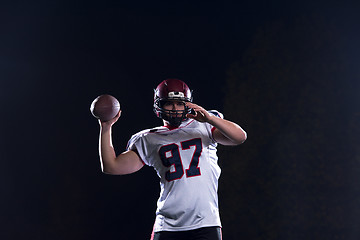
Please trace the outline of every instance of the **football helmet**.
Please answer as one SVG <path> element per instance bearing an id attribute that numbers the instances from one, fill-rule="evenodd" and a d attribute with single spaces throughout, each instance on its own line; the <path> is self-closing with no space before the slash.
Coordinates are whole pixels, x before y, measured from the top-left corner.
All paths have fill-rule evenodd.
<path id="1" fill-rule="evenodd" d="M 156 115 L 158 117 L 169 122 L 171 126 L 178 127 L 183 121 L 187 119 L 186 114 L 190 113 L 191 109 L 185 106 L 185 102 L 192 102 L 192 92 L 189 88 L 186 83 L 178 79 L 166 79 L 160 83 L 154 91 L 154 103 L 153 108 Z M 177 101 L 184 102 L 184 110 L 167 110 L 163 108 L 164 104 L 170 101 Z"/>

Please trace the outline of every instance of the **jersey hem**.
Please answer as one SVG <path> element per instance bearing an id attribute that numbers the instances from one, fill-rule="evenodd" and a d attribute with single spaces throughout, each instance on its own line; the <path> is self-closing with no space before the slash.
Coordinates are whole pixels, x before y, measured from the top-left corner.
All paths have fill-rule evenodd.
<path id="1" fill-rule="evenodd" d="M 209 227 L 218 227 L 222 228 L 222 225 L 220 224 L 203 224 L 205 225 L 195 226 L 184 227 L 170 228 L 154 229 L 154 232 L 159 232 L 166 231 L 173 232 L 184 231 L 188 231 L 202 228 Z"/>

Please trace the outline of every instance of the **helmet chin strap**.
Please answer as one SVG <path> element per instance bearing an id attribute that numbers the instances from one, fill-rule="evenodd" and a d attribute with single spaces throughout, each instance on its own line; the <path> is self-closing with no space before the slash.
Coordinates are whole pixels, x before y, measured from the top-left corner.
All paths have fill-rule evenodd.
<path id="1" fill-rule="evenodd" d="M 183 117 L 178 117 L 164 116 L 163 119 L 164 120 L 170 125 L 173 127 L 179 127 L 183 121 L 184 120 L 187 118 Z"/>
<path id="2" fill-rule="evenodd" d="M 171 126 L 175 127 L 179 127 L 181 124 L 183 120 L 182 118 L 170 118 L 168 121 Z"/>
<path id="3" fill-rule="evenodd" d="M 177 115 L 178 116 L 171 116 L 171 112 L 165 113 L 164 112 L 161 114 L 161 118 L 167 122 L 167 123 L 173 127 L 179 127 L 183 121 L 187 119 L 186 117 L 187 111 L 185 110 L 186 111 L 182 111 L 181 116 L 179 112 Z"/>

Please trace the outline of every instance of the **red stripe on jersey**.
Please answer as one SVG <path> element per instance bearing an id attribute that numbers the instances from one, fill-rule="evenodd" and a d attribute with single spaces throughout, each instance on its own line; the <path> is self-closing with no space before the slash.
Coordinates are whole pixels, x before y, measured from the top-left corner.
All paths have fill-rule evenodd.
<path id="1" fill-rule="evenodd" d="M 217 127 L 212 127 L 211 131 L 212 133 L 213 135 L 213 133 L 216 128 Z"/>
<path id="2" fill-rule="evenodd" d="M 178 129 L 183 128 L 187 126 L 193 122 L 195 120 L 191 120 L 190 122 L 183 126 L 175 127 L 164 125 L 163 127 L 167 128 L 170 132 L 171 131 L 175 129 Z"/>

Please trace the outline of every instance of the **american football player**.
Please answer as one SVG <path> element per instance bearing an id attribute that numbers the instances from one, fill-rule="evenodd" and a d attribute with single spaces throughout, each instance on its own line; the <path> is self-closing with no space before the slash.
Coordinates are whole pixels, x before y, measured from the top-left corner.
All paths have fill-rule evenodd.
<path id="1" fill-rule="evenodd" d="M 154 103 L 153 108 L 155 113 L 163 122 L 163 126 L 144 130 L 133 135 L 128 142 L 126 151 L 116 156 L 112 141 L 111 127 L 119 119 L 121 112 L 112 120 L 105 122 L 100 121 L 100 145 L 99 149 L 102 171 L 109 174 L 128 174 L 138 171 L 145 165 L 153 167 L 156 171 L 160 179 L 160 196 L 158 200 L 154 228 L 151 239 L 156 240 L 178 239 L 185 240 L 198 239 L 221 240 L 221 224 L 218 203 L 218 181 L 221 170 L 219 166 L 216 151 L 217 144 L 228 145 L 239 145 L 246 140 L 247 134 L 238 124 L 224 119 L 222 114 L 217 111 L 208 111 L 193 102 L 192 93 L 187 84 L 178 79 L 166 79 L 159 84 L 154 92 Z"/>

